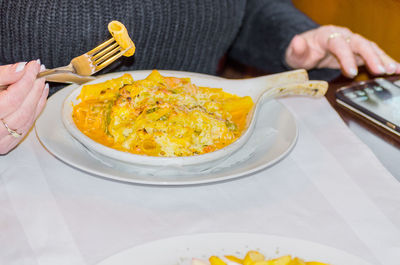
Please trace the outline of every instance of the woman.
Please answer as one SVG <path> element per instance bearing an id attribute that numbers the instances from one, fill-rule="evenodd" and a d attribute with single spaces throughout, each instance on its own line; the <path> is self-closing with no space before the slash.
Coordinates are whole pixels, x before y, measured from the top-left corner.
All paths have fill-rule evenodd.
<path id="1" fill-rule="evenodd" d="M 373 74 L 385 74 L 400 73 L 400 66 L 373 43 L 345 28 L 330 26 L 320 27 L 300 12 L 287 0 L 177 0 L 173 1 L 153 0 L 101 0 L 41 1 L 15 0 L 0 2 L 0 9 L 3 15 L 0 19 L 0 63 L 4 64 L 36 58 L 40 58 L 48 68 L 67 65 L 72 58 L 89 50 L 102 41 L 110 37 L 106 27 L 110 20 L 118 20 L 125 24 L 136 46 L 137 52 L 133 57 L 121 59 L 107 68 L 105 72 L 141 69 L 163 69 L 182 70 L 212 74 L 216 73 L 220 58 L 226 55 L 238 61 L 272 73 L 297 68 L 304 68 L 310 70 L 310 77 L 329 80 L 338 75 L 338 68 L 348 77 L 354 77 L 357 73 L 357 66 L 366 64 Z M 0 81 L 4 84 L 14 84 L 0 94 L 0 152 L 4 154 L 13 148 L 27 132 L 43 106 L 47 92 L 43 80 L 33 80 L 39 69 L 39 65 L 32 61 L 21 71 L 10 74 L 17 66 L 3 66 Z M 52 85 L 50 93 L 54 93 L 60 86 Z"/>

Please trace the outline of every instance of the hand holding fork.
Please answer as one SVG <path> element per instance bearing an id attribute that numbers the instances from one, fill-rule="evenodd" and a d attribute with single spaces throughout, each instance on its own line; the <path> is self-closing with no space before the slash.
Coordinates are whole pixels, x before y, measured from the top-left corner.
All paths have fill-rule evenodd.
<path id="1" fill-rule="evenodd" d="M 49 90 L 48 84 L 45 85 L 45 80 L 50 81 L 82 84 L 95 78 L 90 76 L 101 70 L 123 55 L 128 56 L 133 55 L 135 47 L 128 35 L 125 27 L 119 22 L 113 20 L 108 27 L 113 37 L 90 51 L 72 59 L 69 65 L 53 69 L 45 70 L 41 65 L 39 60 L 27 63 L 19 63 L 12 65 L 6 65 L 0 66 L 0 81 L 3 85 L 0 86 L 0 155 L 6 154 L 16 146 L 24 137 L 29 131 L 33 124 L 45 105 Z"/>
<path id="2" fill-rule="evenodd" d="M 37 75 L 37 78 L 46 77 L 47 81 L 82 84 L 95 79 L 92 75 L 101 70 L 122 56 L 126 54 L 130 56 L 133 55 L 135 48 L 133 43 L 129 36 L 125 27 L 123 24 L 117 21 L 111 21 L 108 26 L 109 30 L 113 37 L 99 45 L 93 49 L 83 54 L 72 59 L 70 63 L 66 66 L 56 68 L 42 71 Z M 6 89 L 9 85 L 0 85 L 0 91 Z"/>

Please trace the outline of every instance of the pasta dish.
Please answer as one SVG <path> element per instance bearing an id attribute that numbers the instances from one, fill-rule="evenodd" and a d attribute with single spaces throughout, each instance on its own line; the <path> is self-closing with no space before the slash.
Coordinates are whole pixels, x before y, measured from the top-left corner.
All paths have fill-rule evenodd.
<path id="1" fill-rule="evenodd" d="M 165 77 L 155 70 L 143 80 L 133 80 L 132 76 L 128 74 L 102 83 L 83 86 L 78 97 L 79 103 L 73 106 L 72 118 L 79 130 L 92 139 L 104 145 L 118 150 L 142 155 L 171 157 L 190 156 L 208 153 L 223 148 L 238 139 L 246 127 L 247 117 L 254 104 L 250 97 L 241 97 L 227 93 L 218 88 L 201 87 L 191 83 L 190 78 Z"/>

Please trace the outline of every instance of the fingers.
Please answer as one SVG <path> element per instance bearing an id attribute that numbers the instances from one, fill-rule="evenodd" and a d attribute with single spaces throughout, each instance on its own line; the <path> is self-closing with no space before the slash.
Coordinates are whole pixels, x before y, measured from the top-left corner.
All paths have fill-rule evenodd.
<path id="1" fill-rule="evenodd" d="M 36 80 L 35 84 L 27 98 L 19 109 L 14 113 L 4 119 L 8 126 L 22 135 L 18 138 L 11 136 L 5 128 L 0 129 L 0 154 L 5 154 L 16 146 L 24 137 L 28 133 L 32 127 L 36 119 L 41 112 L 46 103 L 49 90 L 48 84 L 44 85 L 44 78 Z M 1 124 L 2 127 L 5 126 Z"/>
<path id="2" fill-rule="evenodd" d="M 357 66 L 366 65 L 371 73 L 378 75 L 400 73 L 400 64 L 395 61 L 373 42 L 370 41 L 358 34 L 352 33 L 348 28 L 329 25 L 327 26 L 322 26 L 315 30 L 312 30 L 301 35 L 306 36 L 308 33 L 307 43 L 312 46 L 310 54 L 311 59 L 318 51 L 320 53 L 314 67 L 321 68 L 334 68 L 341 67 L 344 74 L 349 77 L 354 77 L 357 73 Z"/>
<path id="3" fill-rule="evenodd" d="M 26 62 L 19 62 L 19 63 L 7 65 L 0 66 L 0 85 L 9 85 L 14 83 L 20 79 L 23 75 Z"/>
<path id="4" fill-rule="evenodd" d="M 0 155 L 5 154 L 15 147 L 19 142 L 18 138 L 15 138 L 9 135 L 10 136 L 3 137 L 5 138 L 0 138 Z"/>
<path id="5" fill-rule="evenodd" d="M 346 40 L 342 35 L 337 35 L 337 37 L 329 38 L 328 39 L 328 49 L 337 59 L 338 60 L 344 74 L 349 77 L 352 78 L 356 76 L 358 72 L 357 69 L 357 65 L 356 58 L 349 44 Z"/>
<path id="6" fill-rule="evenodd" d="M 14 129 L 18 129 L 18 133 L 24 133 L 29 130 L 30 127 L 35 119 L 36 109 L 44 90 L 44 79 L 37 79 L 31 91 L 25 99 L 21 106 L 16 111 L 9 115 L 2 120 L 7 123 L 10 128 Z M 2 130 L 2 133 L 0 133 L 0 136 L 4 136 L 8 134 L 8 130 Z M 25 127 L 28 126 L 28 129 Z"/>
<path id="7" fill-rule="evenodd" d="M 14 148 L 24 137 L 28 133 L 32 127 L 36 119 L 40 113 L 44 106 L 47 99 L 48 94 L 49 90 L 48 83 L 45 87 L 43 84 L 44 80 L 37 80 L 35 86 L 32 91 L 28 96 L 31 100 L 26 100 L 19 110 L 11 115 L 5 118 L 4 120 L 10 128 L 22 134 L 21 137 L 17 138 L 11 136 L 5 128 L 0 128 L 0 154 L 5 154 Z M 0 126 L 5 127 L 1 123 Z"/>
<path id="8" fill-rule="evenodd" d="M 365 39 L 361 36 L 357 34 L 354 34 L 351 39 L 351 43 L 352 49 L 355 53 L 359 54 L 366 64 L 367 66 L 373 74 L 377 74 L 377 75 L 386 73 L 386 70 L 380 58 L 380 57 L 372 46 L 370 41 L 369 41 Z"/>
<path id="9" fill-rule="evenodd" d="M 304 63 L 309 61 L 310 60 L 307 60 L 309 56 L 309 47 L 304 37 L 300 36 L 301 35 L 296 35 L 292 40 L 286 52 L 286 63 L 292 68 L 303 68 L 308 69 L 310 68 L 307 63 L 306 64 Z"/>
<path id="10" fill-rule="evenodd" d="M 400 66 L 396 61 L 386 54 L 383 50 L 379 48 L 377 44 L 373 42 L 371 42 L 371 45 L 375 52 L 377 53 L 381 60 L 385 68 L 387 74 L 392 74 L 396 73 L 396 74 L 400 73 Z"/>
<path id="11" fill-rule="evenodd" d="M 43 92 L 40 98 L 35 111 L 35 121 L 39 115 L 42 111 L 44 107 L 46 102 L 47 102 L 47 98 L 49 93 L 49 85 L 47 82 L 43 90 Z"/>
<path id="12" fill-rule="evenodd" d="M 329 25 L 319 27 L 318 29 L 310 30 L 294 37 L 289 46 L 286 53 L 286 61 L 288 65 L 294 68 L 303 68 L 307 69 L 316 68 L 341 68 L 345 75 L 352 78 L 357 75 L 357 67 L 359 60 L 345 39 L 353 33 L 346 28 L 338 27 Z"/>
<path id="13" fill-rule="evenodd" d="M 25 99 L 21 106 L 13 113 L 7 116 L 7 123 L 11 125 L 15 128 L 20 128 L 34 120 L 38 103 L 42 95 L 45 86 L 44 81 L 45 83 L 44 77 L 35 81 L 33 86 L 30 92 Z"/>
<path id="14" fill-rule="evenodd" d="M 0 118 L 4 118 L 17 110 L 24 101 L 27 96 L 31 90 L 34 84 L 36 77 L 40 70 L 40 61 L 31 61 L 25 66 L 25 70 L 23 71 L 23 75 L 17 82 L 12 84 L 4 91 L 0 92 Z"/>
<path id="15" fill-rule="evenodd" d="M 49 91 L 48 85 L 45 86 L 45 78 L 36 79 L 37 75 L 41 69 L 40 65 L 40 61 L 32 61 L 26 65 L 22 75 L 19 80 L 18 80 L 7 88 L 7 90 L 0 93 L 0 119 L 12 129 L 22 134 L 21 137 L 16 138 L 10 135 L 8 131 L 3 124 L 0 123 L 0 155 L 8 152 L 18 144 L 30 130 L 34 122 L 44 107 Z"/>
<path id="16" fill-rule="evenodd" d="M 377 75 L 384 74 L 389 74 L 400 73 L 400 67 L 398 63 L 389 56 L 373 42 L 370 41 L 358 34 L 354 34 L 351 41 L 351 45 L 354 52 L 355 53 L 359 54 L 369 69 L 372 73 Z"/>
<path id="17" fill-rule="evenodd" d="M 0 135 L 0 154 L 4 154 L 8 152 L 16 146 L 26 135 L 30 130 L 33 124 L 34 120 L 32 119 L 33 120 L 26 124 L 21 128 L 18 128 L 17 131 L 18 133 L 22 132 L 21 136 L 17 138 L 14 137 L 7 132 L 7 134 L 3 136 Z M 15 129 L 11 127 L 10 125 L 11 129 Z M 3 126 L 2 123 L 1 126 Z"/>

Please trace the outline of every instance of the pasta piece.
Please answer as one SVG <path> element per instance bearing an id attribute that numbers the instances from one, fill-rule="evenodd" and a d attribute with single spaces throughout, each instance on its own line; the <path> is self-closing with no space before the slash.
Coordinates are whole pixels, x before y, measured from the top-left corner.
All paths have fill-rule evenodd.
<path id="1" fill-rule="evenodd" d="M 117 21 L 111 21 L 108 25 L 108 29 L 110 33 L 118 44 L 124 49 L 128 49 L 129 47 L 129 50 L 124 53 L 124 56 L 128 57 L 133 55 L 135 52 L 135 46 L 128 33 L 126 28 L 121 22 Z"/>
<path id="2" fill-rule="evenodd" d="M 102 83 L 96 84 L 87 85 L 83 86 L 80 93 L 78 97 L 81 101 L 92 100 L 97 100 L 101 101 L 108 100 L 115 100 L 118 95 L 120 87 L 121 89 L 125 85 L 133 83 L 133 79 L 131 75 L 125 74 L 118 78 L 112 79 Z"/>

